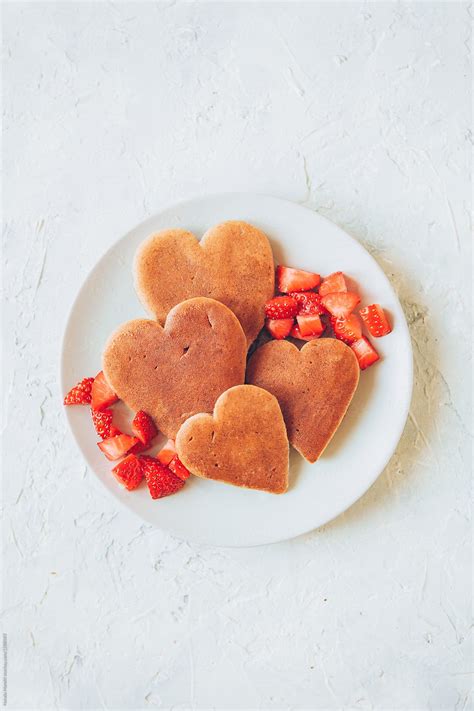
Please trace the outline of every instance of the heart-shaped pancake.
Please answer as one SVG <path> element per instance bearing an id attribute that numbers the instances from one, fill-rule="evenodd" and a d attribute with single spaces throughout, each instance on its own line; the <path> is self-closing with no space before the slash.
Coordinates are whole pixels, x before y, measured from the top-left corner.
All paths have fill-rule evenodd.
<path id="1" fill-rule="evenodd" d="M 176 447 L 180 460 L 191 472 L 200 477 L 220 481 L 242 487 L 262 490 L 273 493 L 284 493 L 288 486 L 289 446 L 283 417 L 276 398 L 266 391 L 250 385 L 240 385 L 230 389 L 221 395 L 216 402 L 213 414 L 198 414 L 189 419 L 181 426 L 176 439 Z"/>
<path id="2" fill-rule="evenodd" d="M 245 336 L 237 318 L 228 308 L 219 302 L 206 298 L 195 298 L 181 303 L 170 311 L 163 327 L 154 321 L 142 319 L 130 321 L 121 326 L 111 337 L 107 343 L 103 354 L 103 370 L 108 381 L 118 396 L 134 411 L 145 410 L 154 420 L 157 427 L 168 437 L 173 439 L 182 423 L 189 417 L 199 412 L 211 412 L 219 395 L 230 387 L 244 382 L 247 345 Z"/>
<path id="3" fill-rule="evenodd" d="M 162 324 L 172 306 L 192 297 L 203 296 L 215 299 L 223 303 L 233 311 L 241 323 L 249 344 L 255 339 L 264 323 L 264 305 L 274 294 L 274 266 L 272 252 L 267 236 L 254 226 L 242 221 L 230 221 L 218 225 L 207 231 L 199 242 L 192 233 L 181 229 L 166 230 L 152 236 L 142 243 L 135 256 L 134 268 L 135 284 L 138 295 L 146 309 Z"/>
<path id="4" fill-rule="evenodd" d="M 289 441 L 298 452 L 310 462 L 317 460 L 336 431 L 345 414 L 357 387 L 360 371 L 356 357 L 352 350 L 339 340 L 327 338 L 307 342 L 301 350 L 288 341 L 270 341 L 258 349 L 249 359 L 246 377 L 247 382 L 266 389 L 277 397 L 286 423 Z"/>

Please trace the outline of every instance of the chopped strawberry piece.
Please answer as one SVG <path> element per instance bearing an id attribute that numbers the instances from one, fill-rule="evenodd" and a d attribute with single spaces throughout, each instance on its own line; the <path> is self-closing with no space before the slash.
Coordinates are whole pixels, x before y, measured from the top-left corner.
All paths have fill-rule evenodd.
<path id="1" fill-rule="evenodd" d="M 138 441 L 129 451 L 129 453 L 134 454 L 138 454 L 142 452 L 146 451 L 151 448 L 152 444 L 145 444 L 140 441 Z"/>
<path id="2" fill-rule="evenodd" d="M 145 412 L 142 410 L 137 412 L 132 422 L 132 432 L 145 445 L 149 444 L 154 437 L 159 433 L 151 417 Z"/>
<path id="3" fill-rule="evenodd" d="M 298 305 L 294 298 L 290 296 L 280 296 L 272 299 L 265 304 L 265 314 L 268 319 L 286 319 L 295 317 L 298 311 Z"/>
<path id="4" fill-rule="evenodd" d="M 317 293 L 311 291 L 309 292 L 294 292 L 290 294 L 297 303 L 298 305 L 298 313 L 304 313 L 321 315 L 327 312 L 321 302 L 321 296 Z"/>
<path id="5" fill-rule="evenodd" d="M 351 313 L 360 301 L 360 297 L 356 294 L 352 292 L 341 292 L 339 293 L 332 293 L 327 295 L 322 298 L 322 303 L 332 316 L 339 318 L 348 318 Z"/>
<path id="6" fill-rule="evenodd" d="M 103 439 L 105 439 L 111 436 L 110 430 L 111 430 L 113 415 L 112 411 L 109 409 L 104 410 L 103 412 L 99 412 L 91 408 L 91 415 L 94 427 L 98 435 Z"/>
<path id="7" fill-rule="evenodd" d="M 278 291 L 282 293 L 297 292 L 303 292 L 315 288 L 320 282 L 320 276 L 317 274 L 302 270 L 295 269 L 280 265 L 277 267 L 276 274 L 276 278 Z"/>
<path id="8" fill-rule="evenodd" d="M 103 371 L 100 371 L 94 380 L 92 387 L 92 408 L 97 411 L 102 411 L 118 400 L 117 396 L 106 381 Z"/>
<path id="9" fill-rule="evenodd" d="M 308 341 L 314 340 L 320 337 L 320 333 L 319 335 L 315 335 L 303 336 L 298 325 L 296 323 L 291 330 L 290 334 L 293 338 L 301 340 Z"/>
<path id="10" fill-rule="evenodd" d="M 292 327 L 294 323 L 294 319 L 267 319 L 265 323 L 266 328 L 273 338 L 278 340 L 286 338 L 290 333 Z"/>
<path id="11" fill-rule="evenodd" d="M 377 337 L 381 337 L 389 334 L 392 330 L 386 315 L 382 307 L 378 304 L 372 304 L 360 310 L 359 313 L 372 336 Z"/>
<path id="12" fill-rule="evenodd" d="M 343 272 L 339 272 L 335 272 L 326 277 L 324 277 L 319 288 L 319 293 L 321 297 L 331 293 L 343 292 L 347 292 L 347 288 Z"/>
<path id="13" fill-rule="evenodd" d="M 173 494 L 182 488 L 185 482 L 173 473 L 168 467 L 164 466 L 155 458 L 145 455 L 140 458 L 148 487 L 152 498 L 156 499 Z"/>
<path id="14" fill-rule="evenodd" d="M 109 437 L 113 437 L 122 434 L 121 430 L 116 427 L 113 425 L 111 425 L 109 433 Z"/>
<path id="15" fill-rule="evenodd" d="M 371 344 L 364 336 L 349 345 L 355 353 L 357 357 L 361 371 L 371 365 L 379 359 L 379 356 L 377 352 Z"/>
<path id="16" fill-rule="evenodd" d="M 122 484 L 129 491 L 138 487 L 144 476 L 141 462 L 134 454 L 130 454 L 112 469 L 112 473 L 120 484 Z"/>
<path id="17" fill-rule="evenodd" d="M 176 454 L 168 465 L 169 469 L 178 477 L 184 481 L 189 478 L 190 474 L 189 470 L 184 466 Z"/>
<path id="18" fill-rule="evenodd" d="M 301 334 L 303 337 L 310 336 L 320 336 L 323 332 L 325 327 L 322 323 L 319 315 L 313 314 L 299 314 L 297 317 L 298 326 Z"/>
<path id="19" fill-rule="evenodd" d="M 362 334 L 362 329 L 360 320 L 357 315 L 351 314 L 346 318 L 344 319 L 332 317 L 331 322 L 336 338 L 337 338 L 347 343 L 351 343 L 361 338 Z"/>
<path id="20" fill-rule="evenodd" d="M 133 446 L 140 441 L 135 437 L 124 434 L 120 434 L 109 438 L 108 438 L 98 443 L 98 446 L 109 460 L 116 460 L 120 458 L 130 451 Z"/>
<path id="21" fill-rule="evenodd" d="M 169 464 L 176 454 L 176 451 L 174 441 L 169 438 L 165 445 L 158 453 L 156 457 L 162 465 L 168 466 Z"/>
<path id="22" fill-rule="evenodd" d="M 91 403 L 91 392 L 94 378 L 85 378 L 73 387 L 67 394 L 64 399 L 64 405 L 85 405 Z"/>

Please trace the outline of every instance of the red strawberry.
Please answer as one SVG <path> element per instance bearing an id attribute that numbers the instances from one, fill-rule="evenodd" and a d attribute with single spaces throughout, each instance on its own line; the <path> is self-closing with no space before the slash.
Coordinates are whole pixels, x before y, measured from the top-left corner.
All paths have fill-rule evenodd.
<path id="1" fill-rule="evenodd" d="M 112 469 L 112 473 L 120 484 L 124 485 L 127 490 L 132 490 L 138 487 L 144 476 L 142 466 L 140 461 L 134 454 L 130 454 Z"/>
<path id="2" fill-rule="evenodd" d="M 123 434 L 122 433 L 118 428 L 113 425 L 111 425 L 109 433 L 109 437 L 113 437 L 119 435 Z"/>
<path id="3" fill-rule="evenodd" d="M 93 423 L 96 431 L 99 436 L 103 439 L 105 439 L 111 436 L 111 432 L 110 432 L 112 423 L 113 415 L 112 411 L 109 409 L 104 410 L 103 412 L 99 412 L 91 408 L 91 414 Z"/>
<path id="4" fill-rule="evenodd" d="M 90 404 L 91 400 L 91 391 L 94 380 L 94 378 L 85 378 L 71 389 L 64 398 L 64 405 L 81 405 Z"/>
<path id="5" fill-rule="evenodd" d="M 165 445 L 156 456 L 160 463 L 166 466 L 168 466 L 171 461 L 176 455 L 176 451 L 174 441 L 169 438 Z"/>
<path id="6" fill-rule="evenodd" d="M 319 335 L 315 335 L 303 336 L 297 324 L 295 324 L 291 330 L 290 334 L 293 338 L 301 340 L 308 341 L 314 340 L 320 337 Z"/>
<path id="7" fill-rule="evenodd" d="M 293 292 L 291 295 L 298 305 L 298 313 L 318 314 L 316 315 L 327 313 L 321 302 L 321 298 L 320 295 L 311 291 L 309 292 Z"/>
<path id="8" fill-rule="evenodd" d="M 278 340 L 286 338 L 289 335 L 295 319 L 267 319 L 265 323 L 266 328 L 273 338 Z"/>
<path id="9" fill-rule="evenodd" d="M 118 400 L 117 396 L 106 381 L 103 371 L 100 371 L 94 380 L 92 387 L 92 407 L 94 410 L 101 411 Z"/>
<path id="10" fill-rule="evenodd" d="M 98 446 L 109 460 L 117 460 L 127 453 L 139 441 L 137 438 L 124 434 L 120 434 L 109 438 L 108 438 L 98 443 Z"/>
<path id="11" fill-rule="evenodd" d="M 327 295 L 322 298 L 322 304 L 329 312 L 333 316 L 337 318 L 348 318 L 355 307 L 360 301 L 360 297 L 356 294 L 352 292 L 342 292 L 338 293 L 332 293 Z"/>
<path id="12" fill-rule="evenodd" d="M 182 488 L 185 482 L 174 474 L 168 467 L 164 466 L 155 458 L 145 455 L 140 458 L 142 464 L 147 484 L 152 498 L 156 499 L 173 494 Z"/>
<path id="13" fill-rule="evenodd" d="M 389 334 L 392 330 L 385 313 L 382 307 L 378 304 L 372 304 L 358 311 L 360 314 L 371 335 L 375 337 L 381 337 Z"/>
<path id="14" fill-rule="evenodd" d="M 140 441 L 138 441 L 129 451 L 129 453 L 134 454 L 138 454 L 147 450 L 151 448 L 152 444 L 144 444 Z"/>
<path id="15" fill-rule="evenodd" d="M 142 410 L 137 412 L 132 422 L 132 432 L 144 445 L 149 444 L 154 437 L 159 433 L 151 417 L 145 412 Z"/>
<path id="16" fill-rule="evenodd" d="M 345 319 L 332 318 L 331 321 L 335 336 L 339 339 L 349 344 L 361 338 L 362 334 L 361 322 L 357 315 L 351 314 Z"/>
<path id="17" fill-rule="evenodd" d="M 281 265 L 277 267 L 276 274 L 277 285 L 278 291 L 282 293 L 297 292 L 303 292 L 315 288 L 320 282 L 320 275 L 306 271 L 290 268 Z"/>
<path id="18" fill-rule="evenodd" d="M 361 371 L 371 365 L 379 359 L 379 355 L 368 340 L 364 337 L 361 338 L 349 345 L 351 346 L 357 357 Z"/>
<path id="19" fill-rule="evenodd" d="M 310 336 L 320 336 L 323 332 L 325 327 L 322 323 L 319 315 L 313 314 L 299 314 L 297 317 L 297 321 L 300 332 L 303 337 Z"/>
<path id="20" fill-rule="evenodd" d="M 343 292 L 347 292 L 347 287 L 345 281 L 344 275 L 341 271 L 330 274 L 329 276 L 323 278 L 319 289 L 319 293 L 321 297 L 331 293 Z"/>
<path id="21" fill-rule="evenodd" d="M 190 477 L 190 473 L 180 460 L 176 454 L 168 465 L 169 469 L 178 477 L 184 481 Z"/>
<path id="22" fill-rule="evenodd" d="M 295 317 L 298 311 L 298 306 L 294 298 L 290 296 L 280 296 L 272 299 L 265 304 L 265 314 L 268 319 L 286 319 Z"/>

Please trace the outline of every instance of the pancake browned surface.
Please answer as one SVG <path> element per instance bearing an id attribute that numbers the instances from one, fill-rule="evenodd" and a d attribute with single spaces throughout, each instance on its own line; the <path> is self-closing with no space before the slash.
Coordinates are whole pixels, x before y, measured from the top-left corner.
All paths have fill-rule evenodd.
<path id="1" fill-rule="evenodd" d="M 205 298 L 196 298 L 184 302 L 172 309 L 168 315 L 164 328 L 154 321 L 141 319 L 125 323 L 110 337 L 103 354 L 103 369 L 108 381 L 119 397 L 134 411 L 145 410 L 154 420 L 157 426 L 167 437 L 174 438 L 181 424 L 190 416 L 198 412 L 212 412 L 215 403 L 220 394 L 229 388 L 244 381 L 247 344 L 243 331 L 235 315 L 224 305 L 214 300 Z"/>
<path id="2" fill-rule="evenodd" d="M 266 391 L 247 384 L 231 388 L 220 396 L 216 403 L 213 415 L 199 414 L 187 420 L 179 430 L 176 440 L 176 446 L 179 458 L 188 469 L 198 476 L 248 488 L 262 490 L 273 493 L 284 493 L 288 486 L 288 466 L 289 448 L 284 421 L 277 400 Z"/>
<path id="3" fill-rule="evenodd" d="M 262 231 L 243 221 L 230 221 L 218 225 L 208 230 L 199 242 L 192 233 L 181 229 L 166 230 L 152 236 L 142 243 L 136 254 L 134 266 L 135 284 L 139 297 L 146 308 L 162 323 L 173 306 L 187 299 L 198 296 L 206 296 L 222 302 L 234 312 L 241 323 L 249 344 L 255 339 L 264 323 L 264 304 L 274 294 L 274 266 L 271 248 L 267 237 Z"/>
<path id="4" fill-rule="evenodd" d="M 249 359 L 246 378 L 248 382 L 266 389 L 277 397 L 281 407 L 287 428 L 289 441 L 308 461 L 313 462 L 317 460 L 336 431 L 346 412 L 357 386 L 360 372 L 356 356 L 350 348 L 340 341 L 328 338 L 307 342 L 300 351 L 294 344 L 287 341 L 272 341 L 259 348 Z"/>

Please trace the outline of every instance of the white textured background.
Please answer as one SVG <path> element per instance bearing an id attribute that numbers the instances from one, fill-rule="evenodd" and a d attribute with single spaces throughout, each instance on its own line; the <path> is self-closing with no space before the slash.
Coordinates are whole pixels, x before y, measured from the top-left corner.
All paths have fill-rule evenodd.
<path id="1" fill-rule="evenodd" d="M 3 4 L 4 275 L 6 292 L 3 327 L 5 348 L 4 409 L 4 627 L 9 642 L 9 707 L 31 709 L 252 708 L 267 709 L 471 709 L 471 528 L 469 514 L 469 283 L 470 9 L 465 3 L 50 3 Z M 387 470 L 360 503 L 324 529 L 291 542 L 250 550 L 205 549 L 175 539 L 138 521 L 110 499 L 79 459 L 63 418 L 57 377 L 60 342 L 69 307 L 86 273 L 112 242 L 163 204 L 195 194 L 237 189 L 267 192 L 302 202 L 333 220 L 362 241 L 381 263 L 397 288 L 411 326 L 415 357 L 415 395 L 404 436 Z"/>

